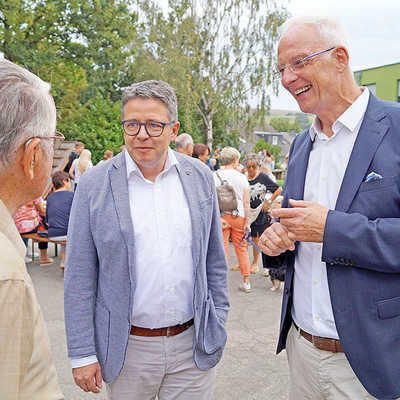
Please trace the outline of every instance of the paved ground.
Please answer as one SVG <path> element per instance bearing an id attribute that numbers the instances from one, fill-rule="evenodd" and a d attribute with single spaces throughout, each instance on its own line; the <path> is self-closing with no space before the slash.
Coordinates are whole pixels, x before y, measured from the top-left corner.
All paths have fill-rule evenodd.
<path id="1" fill-rule="evenodd" d="M 227 325 L 228 339 L 223 358 L 217 368 L 217 381 L 215 395 L 215 400 L 263 400 L 267 399 L 282 400 L 287 400 L 288 372 L 285 351 L 276 357 L 275 350 L 278 331 L 281 300 L 281 292 L 271 292 L 269 278 L 265 278 L 260 274 L 252 277 L 253 293 L 247 294 L 239 291 L 240 273 L 229 271 L 229 278 L 231 309 Z M 37 262 L 26 264 L 35 284 L 38 297 L 42 307 L 47 324 L 52 345 L 53 354 L 59 376 L 60 383 L 66 400 L 81 400 L 90 399 L 107 400 L 105 391 L 97 395 L 85 393 L 75 386 L 67 358 L 63 312 L 63 276 L 59 268 L 59 257 L 55 263 L 48 266 L 40 266 Z M 231 255 L 231 265 L 236 264 L 236 257 Z M 49 255 L 54 254 L 50 244 Z"/>

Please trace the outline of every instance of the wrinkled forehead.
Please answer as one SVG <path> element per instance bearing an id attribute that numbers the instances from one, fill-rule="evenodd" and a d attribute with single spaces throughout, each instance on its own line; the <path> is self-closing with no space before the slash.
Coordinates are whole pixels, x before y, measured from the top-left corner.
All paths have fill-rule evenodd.
<path id="1" fill-rule="evenodd" d="M 318 29 L 314 26 L 303 24 L 299 24 L 291 27 L 283 33 L 279 42 L 278 49 L 278 64 L 285 64 L 298 57 L 304 57 L 309 55 L 312 53 L 324 48 L 325 42 L 319 34 Z"/>

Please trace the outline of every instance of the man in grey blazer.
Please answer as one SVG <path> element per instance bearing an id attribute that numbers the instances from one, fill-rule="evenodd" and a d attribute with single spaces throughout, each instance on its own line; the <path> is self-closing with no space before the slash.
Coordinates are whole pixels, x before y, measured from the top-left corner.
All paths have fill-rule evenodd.
<path id="1" fill-rule="evenodd" d="M 278 48 L 278 71 L 283 85 L 295 98 L 303 112 L 314 113 L 316 117 L 311 127 L 295 138 L 290 151 L 283 208 L 272 212 L 274 218 L 280 218 L 280 222 L 272 224 L 261 236 L 262 250 L 272 257 L 285 252 L 287 266 L 278 351 L 287 350 L 291 379 L 289 399 L 331 400 L 352 399 L 397 399 L 400 395 L 400 250 L 400 104 L 381 101 L 366 89 L 358 86 L 351 71 L 346 37 L 340 24 L 331 18 L 311 17 L 299 17 L 286 21 Z"/>
<path id="2" fill-rule="evenodd" d="M 229 307 L 227 285 L 227 267 L 224 253 L 219 209 L 213 178 L 207 166 L 195 159 L 173 152 L 168 145 L 175 139 L 180 125 L 177 119 L 177 101 L 173 89 L 165 82 L 152 80 L 134 84 L 126 89 L 122 97 L 122 123 L 126 148 L 114 158 L 86 172 L 82 177 L 73 202 L 68 233 L 68 243 L 65 278 L 65 312 L 68 352 L 72 365 L 75 382 L 85 391 L 99 392 L 104 378 L 111 400 L 138 399 L 211 399 L 216 372 L 214 367 L 220 360 L 226 340 L 225 324 Z"/>

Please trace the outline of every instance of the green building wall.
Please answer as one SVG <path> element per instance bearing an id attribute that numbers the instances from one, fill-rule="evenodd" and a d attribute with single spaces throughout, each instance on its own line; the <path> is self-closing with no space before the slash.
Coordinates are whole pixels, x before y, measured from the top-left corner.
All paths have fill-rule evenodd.
<path id="1" fill-rule="evenodd" d="M 354 75 L 358 83 L 362 86 L 371 85 L 376 84 L 376 96 L 381 99 L 397 102 L 399 101 L 399 92 L 400 70 L 400 63 L 396 63 L 394 64 L 386 65 L 354 72 Z"/>

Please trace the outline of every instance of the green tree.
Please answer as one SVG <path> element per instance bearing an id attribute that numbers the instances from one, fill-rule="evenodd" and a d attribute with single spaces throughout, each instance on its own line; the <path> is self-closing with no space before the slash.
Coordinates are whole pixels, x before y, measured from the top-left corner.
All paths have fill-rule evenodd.
<path id="1" fill-rule="evenodd" d="M 141 35 L 145 44 L 142 54 L 140 54 L 137 73 L 139 77 L 159 76 L 173 85 L 179 94 L 180 99 L 192 104 L 202 119 L 207 144 L 212 147 L 216 115 L 228 109 L 231 117 L 226 121 L 224 129 L 231 131 L 237 127 L 250 98 L 259 97 L 265 100 L 267 87 L 271 84 L 271 73 L 274 63 L 274 47 L 277 37 L 277 28 L 287 16 L 285 10 L 278 7 L 275 1 L 259 0 L 178 0 L 170 4 L 166 14 L 151 0 L 141 0 L 139 4 L 141 9 L 140 20 L 143 20 Z"/>
<path id="2" fill-rule="evenodd" d="M 268 150 L 274 156 L 276 160 L 278 160 L 282 150 L 281 146 L 277 145 L 272 145 L 271 143 L 267 142 L 266 143 L 264 139 L 260 139 L 254 146 L 253 149 L 253 153 L 257 153 L 263 150 Z"/>
<path id="3" fill-rule="evenodd" d="M 270 122 L 269 120 L 269 125 L 271 126 L 279 132 L 291 132 L 293 131 L 297 133 L 301 131 L 303 129 L 302 128 L 300 124 L 296 119 L 293 123 L 287 118 L 271 118 Z"/>

